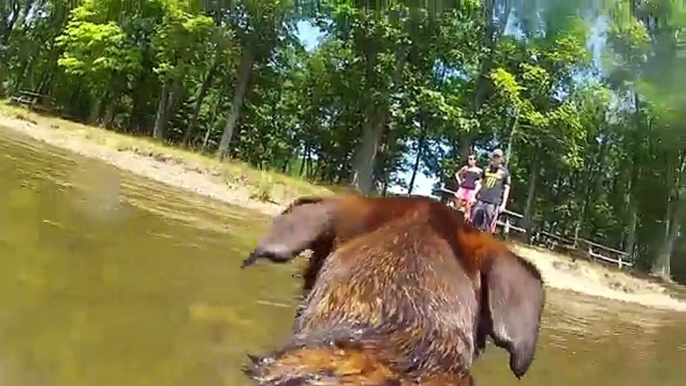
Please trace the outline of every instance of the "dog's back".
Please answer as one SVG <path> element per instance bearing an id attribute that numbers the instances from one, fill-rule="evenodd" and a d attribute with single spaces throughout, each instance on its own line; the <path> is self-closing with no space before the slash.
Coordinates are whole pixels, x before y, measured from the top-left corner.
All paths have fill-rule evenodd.
<path id="1" fill-rule="evenodd" d="M 273 379 L 277 373 L 307 384 L 373 385 L 412 384 L 432 385 L 440 380 L 440 384 L 467 385 L 471 382 L 466 370 L 470 367 L 474 349 L 474 335 L 478 305 L 469 275 L 455 254 L 454 248 L 435 227 L 430 215 L 437 208 L 425 205 L 421 210 L 414 211 L 391 221 L 375 231 L 360 236 L 343 245 L 327 258 L 302 313 L 298 318 L 295 339 L 283 352 L 273 354 L 268 366 L 258 361 L 253 374 L 264 380 Z M 313 383 L 315 379 L 329 379 L 328 383 Z"/>
<path id="2" fill-rule="evenodd" d="M 285 347 L 262 358 L 253 358 L 246 373 L 261 385 L 360 385 L 379 386 L 383 385 L 464 386 L 473 384 L 468 372 L 473 360 L 484 347 L 486 336 L 491 336 L 495 345 L 509 351 L 512 374 L 519 378 L 525 374 L 533 360 L 544 301 L 543 283 L 536 268 L 511 252 L 505 245 L 463 223 L 459 216 L 443 204 L 418 198 L 373 199 L 353 198 L 349 200 L 323 200 L 296 206 L 276 220 L 271 232 L 258 242 L 258 246 L 246 262 L 265 255 L 275 262 L 285 262 L 296 253 L 329 236 L 342 241 L 322 261 L 313 282 L 313 287 L 296 319 L 293 339 Z"/>

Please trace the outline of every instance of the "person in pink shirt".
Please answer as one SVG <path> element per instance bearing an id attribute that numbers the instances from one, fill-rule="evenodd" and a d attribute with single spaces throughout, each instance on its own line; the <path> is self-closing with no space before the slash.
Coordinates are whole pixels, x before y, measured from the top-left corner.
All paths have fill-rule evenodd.
<path id="1" fill-rule="evenodd" d="M 480 188 L 483 170 L 476 165 L 477 162 L 475 154 L 470 154 L 468 158 L 467 165 L 465 165 L 459 170 L 455 174 L 459 187 L 456 196 L 458 203 L 458 208 L 462 208 L 464 212 L 465 217 L 469 222 L 471 211 L 471 207 L 476 201 L 476 194 Z"/>

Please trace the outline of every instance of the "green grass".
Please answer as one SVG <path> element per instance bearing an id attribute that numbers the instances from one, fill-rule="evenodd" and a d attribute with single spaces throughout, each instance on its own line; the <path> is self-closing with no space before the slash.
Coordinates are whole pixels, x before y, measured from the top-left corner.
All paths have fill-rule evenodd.
<path id="1" fill-rule="evenodd" d="M 232 160 L 221 161 L 216 157 L 162 143 L 148 137 L 135 136 L 123 134 L 54 117 L 42 115 L 30 111 L 26 108 L 13 106 L 3 99 L 0 103 L 0 115 L 30 122 L 40 126 L 59 129 L 59 135 L 75 141 L 86 140 L 121 151 L 128 151 L 165 162 L 182 164 L 189 168 L 221 178 L 229 186 L 249 187 L 251 194 L 251 199 L 274 202 L 284 204 L 299 196 L 308 195 L 329 195 L 347 190 L 347 187 L 316 185 L 302 178 L 285 175 L 276 171 L 259 170 L 243 162 Z"/>

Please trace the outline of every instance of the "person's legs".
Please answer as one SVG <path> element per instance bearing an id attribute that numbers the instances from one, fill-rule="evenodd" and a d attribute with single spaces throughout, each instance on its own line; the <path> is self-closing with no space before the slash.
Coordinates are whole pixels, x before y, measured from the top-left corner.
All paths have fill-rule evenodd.
<path id="1" fill-rule="evenodd" d="M 466 222 L 467 221 L 471 221 L 471 210 L 473 205 L 472 203 L 474 199 L 475 195 L 475 190 L 471 189 L 469 190 L 468 190 L 465 196 L 465 209 L 464 213 Z"/>
<path id="2" fill-rule="evenodd" d="M 468 215 L 469 203 L 474 195 L 474 191 L 475 190 L 471 189 L 459 188 L 456 195 L 458 197 L 460 204 L 460 210 L 464 213 L 465 219 L 469 219 Z"/>
<path id="3" fill-rule="evenodd" d="M 497 205 L 481 201 L 477 201 L 472 210 L 472 222 L 476 228 L 482 231 L 487 232 L 491 232 L 491 225 L 494 219 L 496 208 Z"/>
<path id="4" fill-rule="evenodd" d="M 488 232 L 492 232 L 492 225 L 495 220 L 496 212 L 497 208 L 495 204 L 487 203 L 484 206 L 484 218 L 482 224 L 482 230 Z"/>
<path id="5" fill-rule="evenodd" d="M 460 208 L 460 199 L 455 193 L 451 199 L 451 201 L 452 207 L 457 210 L 458 209 Z"/>
<path id="6" fill-rule="evenodd" d="M 477 201 L 474 205 L 471 211 L 471 221 L 477 229 L 481 229 L 481 223 L 483 222 L 484 214 L 484 207 L 485 203 L 481 201 Z"/>
<path id="7" fill-rule="evenodd" d="M 491 232 L 494 233 L 496 232 L 497 222 L 500 213 L 499 210 L 499 206 L 495 205 L 494 204 L 493 210 L 493 214 L 491 222 Z"/>

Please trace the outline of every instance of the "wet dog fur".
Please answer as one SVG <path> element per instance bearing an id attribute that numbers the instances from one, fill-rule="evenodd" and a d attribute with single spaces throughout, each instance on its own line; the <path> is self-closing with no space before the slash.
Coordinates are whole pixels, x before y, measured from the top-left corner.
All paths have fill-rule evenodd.
<path id="1" fill-rule="evenodd" d="M 496 346 L 509 350 L 511 371 L 519 378 L 525 374 L 533 360 L 544 299 L 542 280 L 536 268 L 510 251 L 503 243 L 463 222 L 462 218 L 444 205 L 429 199 L 412 197 L 378 198 L 346 196 L 331 198 L 301 198 L 277 217 L 270 232 L 258 242 L 258 246 L 245 262 L 263 257 L 282 264 L 304 249 L 312 249 L 310 287 L 310 291 L 296 319 L 293 338 L 284 348 L 260 358 L 254 357 L 245 372 L 260 385 L 471 385 L 473 381 L 468 371 L 474 359 L 485 346 L 486 336 L 491 336 Z"/>
<path id="2" fill-rule="evenodd" d="M 400 217 L 413 210 L 419 202 L 416 197 L 397 197 L 388 199 L 380 198 L 370 200 L 357 195 L 347 195 L 342 197 L 334 197 L 324 198 L 316 196 L 307 196 L 296 199 L 276 218 L 269 234 L 259 241 L 258 246 L 243 263 L 243 267 L 254 264 L 258 258 L 266 258 L 277 263 L 289 262 L 294 256 L 307 249 L 313 251 L 303 275 L 303 296 L 305 296 L 313 287 L 323 262 L 338 245 L 367 232 L 371 232 L 389 221 Z M 314 240 L 301 240 L 302 235 L 317 233 Z M 315 210 L 310 204 L 320 204 Z M 334 220 L 334 210 L 337 218 Z"/>

